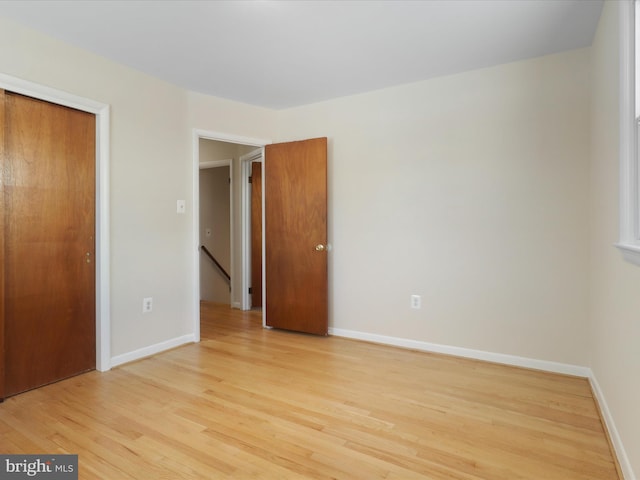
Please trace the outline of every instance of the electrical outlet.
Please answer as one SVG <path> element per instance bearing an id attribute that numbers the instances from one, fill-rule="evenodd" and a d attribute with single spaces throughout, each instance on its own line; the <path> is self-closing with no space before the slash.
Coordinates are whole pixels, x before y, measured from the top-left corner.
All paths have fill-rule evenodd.
<path id="1" fill-rule="evenodd" d="M 145 297 L 147 298 L 143 298 L 143 305 L 142 312 L 144 313 L 148 313 L 152 311 L 153 303 L 153 298 L 151 297 Z"/>
<path id="2" fill-rule="evenodd" d="M 411 308 L 414 309 L 420 309 L 421 307 L 421 296 L 419 295 L 411 295 L 410 304 L 411 302 Z"/>

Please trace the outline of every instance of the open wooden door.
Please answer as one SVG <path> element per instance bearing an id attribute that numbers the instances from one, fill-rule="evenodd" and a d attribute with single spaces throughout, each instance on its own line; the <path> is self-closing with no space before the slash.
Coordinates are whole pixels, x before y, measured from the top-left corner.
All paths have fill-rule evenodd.
<path id="1" fill-rule="evenodd" d="M 95 336 L 95 115 L 12 93 L 1 91 L 0 126 L 4 135 L 0 149 L 0 198 L 2 262 L 0 326 L 4 349 L 0 364 L 2 396 L 9 396 L 95 368 L 96 355 Z"/>
<path id="2" fill-rule="evenodd" d="M 327 336 L 328 330 L 327 238 L 327 138 L 306 140 L 265 146 L 265 162 L 263 174 L 265 178 L 265 226 L 266 326 Z"/>

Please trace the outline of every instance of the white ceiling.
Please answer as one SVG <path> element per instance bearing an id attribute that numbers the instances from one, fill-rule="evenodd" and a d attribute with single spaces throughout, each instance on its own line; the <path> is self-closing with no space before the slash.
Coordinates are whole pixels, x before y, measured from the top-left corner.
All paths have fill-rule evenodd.
<path id="1" fill-rule="evenodd" d="M 0 1 L 0 14 L 61 39 L 190 90 L 251 104 L 280 109 L 417 81 L 438 76 L 589 46 L 592 41 L 604 0 L 500 0 L 346 1 L 136 1 L 56 1 L 24 1 Z"/>

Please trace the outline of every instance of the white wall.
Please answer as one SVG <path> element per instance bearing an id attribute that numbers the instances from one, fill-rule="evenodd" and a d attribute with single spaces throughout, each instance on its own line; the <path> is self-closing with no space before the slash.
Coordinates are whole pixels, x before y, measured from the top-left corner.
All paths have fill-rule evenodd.
<path id="1" fill-rule="evenodd" d="M 619 137 L 618 101 L 619 89 L 618 2 L 606 2 L 592 49 L 592 72 L 591 199 L 590 204 L 591 218 L 590 243 L 592 268 L 590 304 L 591 322 L 590 364 L 603 392 L 628 456 L 626 467 L 640 475 L 640 387 L 640 323 L 639 319 L 640 305 L 640 267 L 625 262 L 613 245 L 618 239 L 618 170 Z"/>
<path id="2" fill-rule="evenodd" d="M 318 136 L 329 136 L 330 240 L 335 247 L 330 256 L 331 327 L 578 365 L 588 363 L 587 333 L 588 243 L 589 71 L 589 50 L 578 51 L 495 67 L 292 109 L 280 112 L 278 141 Z M 410 294 L 422 295 L 422 310 L 410 310 Z"/>

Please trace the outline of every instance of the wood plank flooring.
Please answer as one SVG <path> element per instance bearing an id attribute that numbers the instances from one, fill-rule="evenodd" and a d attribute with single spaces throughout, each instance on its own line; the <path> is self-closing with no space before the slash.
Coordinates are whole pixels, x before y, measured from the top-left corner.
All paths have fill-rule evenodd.
<path id="1" fill-rule="evenodd" d="M 133 479 L 390 479 L 531 480 L 618 479 L 617 469 L 587 380 L 332 337 L 320 337 L 262 329 L 260 313 L 234 310 L 216 304 L 202 303 L 201 343 L 188 345 L 102 373 L 92 372 L 10 398 L 0 405 L 0 453 L 78 453 L 80 479 L 122 480 Z"/>

